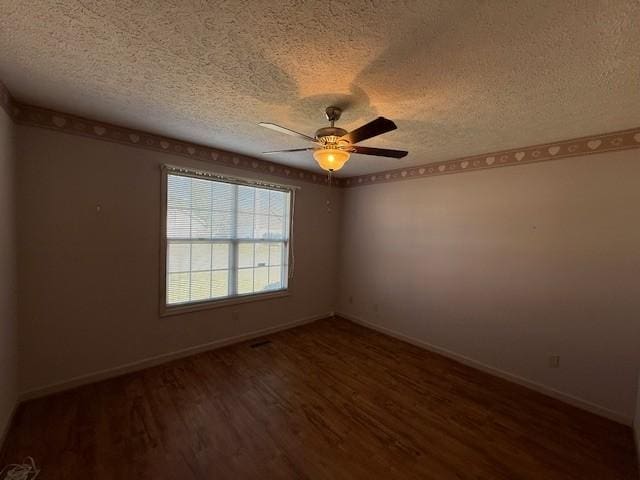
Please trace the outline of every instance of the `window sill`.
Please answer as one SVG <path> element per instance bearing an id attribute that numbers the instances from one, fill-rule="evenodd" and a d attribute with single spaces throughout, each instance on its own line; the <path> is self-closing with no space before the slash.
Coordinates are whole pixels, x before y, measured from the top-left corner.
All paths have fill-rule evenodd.
<path id="1" fill-rule="evenodd" d="M 252 294 L 217 300 L 212 300 L 173 306 L 169 306 L 161 305 L 160 317 L 176 315 L 204 310 L 224 307 L 253 302 L 280 298 L 290 296 L 290 289 L 257 294 Z"/>

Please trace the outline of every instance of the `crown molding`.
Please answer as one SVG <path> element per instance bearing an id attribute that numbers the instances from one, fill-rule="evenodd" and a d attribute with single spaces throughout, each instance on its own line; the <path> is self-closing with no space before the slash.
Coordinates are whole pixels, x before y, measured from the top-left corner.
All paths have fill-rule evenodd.
<path id="1" fill-rule="evenodd" d="M 181 156 L 244 170 L 327 186 L 328 180 L 325 175 L 219 149 L 140 131 L 18 102 L 13 98 L 5 85 L 0 82 L 0 105 L 16 123 L 68 133 Z M 459 173 L 535 163 L 607 152 L 640 148 L 640 127 L 631 129 L 494 152 L 345 178 L 335 178 L 331 181 L 334 186 L 348 188 Z"/>
<path id="2" fill-rule="evenodd" d="M 640 148 L 640 127 L 619 131 L 524 147 L 420 165 L 411 167 L 390 170 L 371 174 L 356 176 L 343 179 L 343 186 L 347 188 L 436 176 L 463 173 L 473 171 L 549 161 L 578 156 L 582 156 L 607 152 Z"/>

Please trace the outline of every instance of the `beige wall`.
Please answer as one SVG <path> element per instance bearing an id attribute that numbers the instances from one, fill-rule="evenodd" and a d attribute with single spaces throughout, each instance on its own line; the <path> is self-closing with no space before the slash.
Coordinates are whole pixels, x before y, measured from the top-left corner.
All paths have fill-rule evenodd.
<path id="1" fill-rule="evenodd" d="M 327 188 L 303 182 L 297 194 L 294 229 L 295 251 L 295 277 L 291 283 L 292 296 L 162 318 L 158 316 L 160 242 L 161 182 L 160 165 L 164 163 L 202 166 L 247 177 L 249 173 L 196 162 L 181 157 L 20 125 L 18 131 L 19 151 L 20 250 L 21 391 L 29 391 L 150 357 L 330 312 L 335 302 L 338 213 L 327 214 L 326 208 Z M 239 319 L 232 322 L 232 311 L 239 311 Z M 103 208 L 100 214 L 95 211 L 98 204 Z"/>
<path id="2" fill-rule="evenodd" d="M 17 399 L 17 347 L 16 282 L 16 243 L 14 183 L 15 164 L 13 134 L 13 124 L 4 110 L 0 107 L 0 443 Z"/>
<path id="3" fill-rule="evenodd" d="M 535 164 L 347 189 L 343 198 L 341 245 L 340 297 L 336 310 L 484 364 L 589 402 L 615 417 L 631 423 L 635 408 L 637 369 L 640 362 L 640 224 L 637 211 L 640 204 L 640 150 L 631 150 Z M 561 355 L 561 366 L 557 369 L 548 368 L 548 355 Z"/>
<path id="4" fill-rule="evenodd" d="M 546 163 L 333 191 L 334 214 L 326 214 L 327 189 L 302 182 L 296 205 L 296 276 L 291 297 L 162 318 L 158 317 L 160 181 L 160 164 L 204 165 L 181 157 L 29 127 L 18 126 L 19 223 L 21 392 L 27 392 L 147 358 L 281 324 L 337 310 L 589 402 L 631 422 L 635 406 L 640 304 L 639 259 L 640 230 L 631 207 L 640 202 L 638 151 L 626 151 Z M 547 368 L 549 354 L 561 355 L 561 369 Z M 211 165 L 214 170 L 245 176 L 249 173 Z M 239 311 L 239 321 L 231 321 L 231 311 Z"/>

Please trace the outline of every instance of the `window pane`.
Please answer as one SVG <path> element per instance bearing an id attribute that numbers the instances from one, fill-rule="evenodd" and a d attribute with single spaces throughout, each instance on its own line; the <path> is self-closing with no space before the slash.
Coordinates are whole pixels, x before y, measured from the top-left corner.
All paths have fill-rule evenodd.
<path id="1" fill-rule="evenodd" d="M 254 214 L 238 214 L 237 219 L 237 238 L 244 239 L 248 239 L 253 238 L 253 228 Z"/>
<path id="2" fill-rule="evenodd" d="M 254 292 L 258 292 L 263 291 L 266 289 L 269 282 L 269 272 L 267 267 L 254 268 Z"/>
<path id="3" fill-rule="evenodd" d="M 190 210 L 170 208 L 167 212 L 167 238 L 190 238 L 191 218 Z"/>
<path id="4" fill-rule="evenodd" d="M 211 186 L 212 182 L 207 180 L 191 178 L 191 208 L 198 209 L 202 209 L 211 210 Z"/>
<path id="5" fill-rule="evenodd" d="M 167 191 L 167 205 L 174 208 L 190 208 L 191 196 L 191 178 L 171 175 L 168 176 Z"/>
<path id="6" fill-rule="evenodd" d="M 256 189 L 255 208 L 255 212 L 258 214 L 269 214 L 269 207 L 270 191 L 263 189 Z"/>
<path id="7" fill-rule="evenodd" d="M 264 188 L 226 183 L 211 179 L 167 174 L 167 222 L 166 301 L 168 305 L 174 305 L 286 288 L 287 248 L 288 222 L 290 194 Z"/>
<path id="8" fill-rule="evenodd" d="M 272 215 L 284 216 L 285 212 L 285 199 L 288 195 L 283 192 L 277 191 L 270 191 L 270 206 L 269 213 Z"/>
<path id="9" fill-rule="evenodd" d="M 269 217 L 265 215 L 256 215 L 254 222 L 254 237 L 252 238 L 259 239 L 267 239 L 269 232 Z"/>
<path id="10" fill-rule="evenodd" d="M 254 213 L 255 197 L 255 187 L 238 186 L 238 212 Z"/>
<path id="11" fill-rule="evenodd" d="M 267 266 L 269 263 L 269 244 L 263 243 L 256 243 L 255 246 L 255 267 L 263 266 Z"/>
<path id="12" fill-rule="evenodd" d="M 170 273 L 167 277 L 167 303 L 170 304 L 181 303 L 189 301 L 189 273 Z"/>
<path id="13" fill-rule="evenodd" d="M 238 268 L 253 267 L 254 263 L 254 243 L 240 243 L 238 247 Z"/>
<path id="14" fill-rule="evenodd" d="M 182 243 L 178 244 L 172 243 L 168 243 L 167 267 L 167 271 L 171 273 L 178 272 L 188 272 L 190 264 L 190 244 Z"/>
<path id="15" fill-rule="evenodd" d="M 235 209 L 235 197 L 234 190 L 235 186 L 227 183 L 210 181 L 212 184 L 212 207 L 214 210 L 225 211 L 229 212 Z"/>
<path id="16" fill-rule="evenodd" d="M 202 239 L 207 238 L 211 238 L 211 212 L 207 210 L 192 210 L 191 219 L 191 238 Z"/>
<path id="17" fill-rule="evenodd" d="M 277 243 L 270 243 L 269 246 L 269 265 L 280 265 L 282 262 L 282 245 Z"/>
<path id="18" fill-rule="evenodd" d="M 211 271 L 211 297 L 214 298 L 225 297 L 229 295 L 229 285 L 228 281 L 229 277 L 229 270 Z"/>
<path id="19" fill-rule="evenodd" d="M 278 289 L 282 288 L 282 266 L 270 266 L 269 269 L 269 283 L 268 287 L 272 290 L 274 289 Z"/>
<path id="20" fill-rule="evenodd" d="M 211 244 L 207 243 L 194 243 L 191 248 L 191 271 L 196 271 L 211 270 Z"/>
<path id="21" fill-rule="evenodd" d="M 223 238 L 228 239 L 233 237 L 233 213 L 231 212 L 213 211 L 211 215 L 212 215 L 212 226 L 211 230 L 212 234 L 212 238 Z"/>
<path id="22" fill-rule="evenodd" d="M 213 251 L 212 268 L 213 270 L 222 269 L 228 269 L 230 265 L 229 256 L 230 244 L 212 244 Z"/>
<path id="23" fill-rule="evenodd" d="M 204 272 L 197 272 L 191 273 L 191 290 L 190 299 L 193 301 L 204 300 L 210 298 L 210 292 L 211 272 L 208 271 Z"/>
<path id="24" fill-rule="evenodd" d="M 238 294 L 245 294 L 253 292 L 253 270 L 254 269 L 250 268 L 238 270 L 237 279 L 237 290 Z"/>
<path id="25" fill-rule="evenodd" d="M 284 217 L 272 216 L 269 219 L 269 237 L 272 239 L 280 239 L 284 238 Z"/>

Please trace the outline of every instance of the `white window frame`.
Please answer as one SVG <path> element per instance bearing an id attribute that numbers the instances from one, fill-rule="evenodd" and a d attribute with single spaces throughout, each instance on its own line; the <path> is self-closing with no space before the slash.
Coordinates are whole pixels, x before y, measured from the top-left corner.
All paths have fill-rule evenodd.
<path id="1" fill-rule="evenodd" d="M 293 242 L 293 229 L 295 193 L 300 187 L 232 176 L 209 171 L 169 165 L 162 165 L 160 240 L 161 238 L 160 259 L 160 316 L 166 316 L 221 307 L 243 303 L 289 296 L 291 292 L 294 267 Z M 167 237 L 168 179 L 169 174 L 210 180 L 232 184 L 237 186 L 241 185 L 287 192 L 290 198 L 289 213 L 289 232 L 287 250 L 288 257 L 284 274 L 286 278 L 286 288 L 265 292 L 242 294 L 235 293 L 236 283 L 238 246 L 242 243 L 280 243 L 280 241 L 255 239 L 221 239 L 220 243 L 230 244 L 230 270 L 233 277 L 230 287 L 234 293 L 229 296 L 216 299 L 208 299 L 173 305 L 167 304 L 167 255 L 168 241 Z M 211 243 L 218 242 L 212 238 Z"/>

